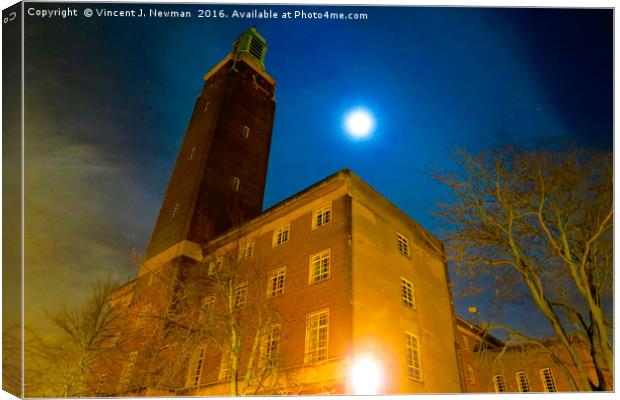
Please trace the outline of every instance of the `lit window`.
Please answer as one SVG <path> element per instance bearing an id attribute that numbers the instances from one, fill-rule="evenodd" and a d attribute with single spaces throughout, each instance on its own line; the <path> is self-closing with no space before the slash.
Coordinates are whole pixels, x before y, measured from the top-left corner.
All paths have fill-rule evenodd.
<path id="1" fill-rule="evenodd" d="M 312 229 L 315 229 L 329 223 L 331 220 L 331 205 L 328 205 L 316 210 L 312 214 Z"/>
<path id="2" fill-rule="evenodd" d="M 224 381 L 230 381 L 232 377 L 232 368 L 233 354 L 229 351 L 225 352 L 222 352 L 221 362 L 220 363 L 219 380 Z"/>
<path id="3" fill-rule="evenodd" d="M 206 347 L 202 346 L 197 349 L 192 356 L 190 367 L 188 369 L 188 375 L 187 379 L 186 386 L 190 387 L 193 386 L 197 386 L 200 382 L 200 378 L 203 365 L 204 361 L 205 352 L 205 348 Z"/>
<path id="4" fill-rule="evenodd" d="M 327 359 L 328 351 L 328 338 L 329 312 L 328 310 L 324 310 L 307 315 L 306 325 L 306 336 L 305 359 L 305 363 L 310 363 Z"/>
<path id="5" fill-rule="evenodd" d="M 287 225 L 280 228 L 274 231 L 273 238 L 273 245 L 274 247 L 282 244 L 288 241 L 289 240 L 289 236 L 290 224 L 287 224 Z"/>
<path id="6" fill-rule="evenodd" d="M 208 274 L 209 276 L 213 276 L 220 272 L 223 264 L 223 260 L 222 257 L 215 257 L 214 259 L 209 262 L 208 270 Z"/>
<path id="7" fill-rule="evenodd" d="M 248 283 L 244 283 L 239 285 L 235 288 L 233 295 L 233 304 L 237 307 L 241 307 L 245 305 L 246 304 L 247 292 Z"/>
<path id="8" fill-rule="evenodd" d="M 210 104 L 210 101 L 206 101 L 205 104 L 204 109 L 203 107 L 203 112 L 206 112 L 207 111 Z"/>
<path id="9" fill-rule="evenodd" d="M 231 185 L 233 190 L 236 191 L 238 191 L 240 186 L 240 179 L 237 177 L 233 177 Z"/>
<path id="10" fill-rule="evenodd" d="M 400 253 L 408 257 L 410 256 L 409 242 L 407 238 L 401 234 L 397 232 L 397 246 Z"/>
<path id="11" fill-rule="evenodd" d="M 281 267 L 274 271 L 269 274 L 268 285 L 268 296 L 275 297 L 284 294 L 285 281 L 286 267 Z"/>
<path id="12" fill-rule="evenodd" d="M 179 203 L 176 203 L 171 214 L 172 219 L 173 218 L 177 215 L 179 210 L 179 205 L 180 207 Z"/>
<path id="13" fill-rule="evenodd" d="M 129 384 L 134 370 L 138 352 L 133 350 L 128 356 L 128 358 L 123 367 L 120 377 L 118 387 L 119 391 L 125 390 Z"/>
<path id="14" fill-rule="evenodd" d="M 406 278 L 401 278 L 401 297 L 405 306 L 415 310 L 415 301 L 413 287 L 412 283 L 405 279 Z"/>
<path id="15" fill-rule="evenodd" d="M 280 325 L 273 325 L 268 327 L 265 335 L 263 339 L 261 350 L 261 361 L 264 363 L 268 363 L 273 364 L 278 356 L 280 337 Z"/>
<path id="16" fill-rule="evenodd" d="M 557 391 L 554 378 L 552 372 L 550 368 L 542 368 L 544 369 L 540 369 L 540 374 L 545 392 L 555 392 Z"/>
<path id="17" fill-rule="evenodd" d="M 493 378 L 495 392 L 506 392 L 506 388 L 503 375 L 495 375 Z"/>
<path id="18" fill-rule="evenodd" d="M 418 337 L 408 332 L 406 332 L 406 346 L 407 354 L 408 376 L 412 379 L 418 381 L 422 381 L 422 375 L 421 358 Z"/>
<path id="19" fill-rule="evenodd" d="M 329 249 L 313 255 L 310 258 L 310 284 L 316 283 L 325 280 L 329 278 L 330 266 L 330 251 Z"/>
<path id="20" fill-rule="evenodd" d="M 251 129 L 247 126 L 243 125 L 242 130 L 242 134 L 245 139 L 249 138 L 250 130 Z"/>
<path id="21" fill-rule="evenodd" d="M 161 271 L 160 269 L 156 269 L 156 270 L 151 272 L 149 276 L 149 280 L 148 284 L 150 285 L 158 283 L 161 281 Z"/>
<path id="22" fill-rule="evenodd" d="M 189 160 L 193 160 L 192 159 L 196 150 L 196 147 L 192 147 L 189 158 Z"/>
<path id="23" fill-rule="evenodd" d="M 143 328 L 146 323 L 146 319 L 150 316 L 151 316 L 151 308 L 152 308 L 150 304 L 148 304 L 141 308 L 141 309 L 138 314 L 138 318 L 136 322 L 135 329 L 139 329 Z"/>
<path id="24" fill-rule="evenodd" d="M 254 242 L 252 241 L 253 242 L 248 242 L 242 245 L 239 252 L 239 259 L 248 259 L 252 257 L 253 255 L 254 246 Z"/>
<path id="25" fill-rule="evenodd" d="M 468 340 L 466 335 L 461 335 L 461 341 L 462 349 L 466 351 L 469 351 L 470 349 Z"/>
<path id="26" fill-rule="evenodd" d="M 516 378 L 518 386 L 520 392 L 530 392 L 530 388 L 529 383 L 526 372 L 524 371 L 520 371 L 516 373 Z"/>
<path id="27" fill-rule="evenodd" d="M 466 375 L 468 383 L 471 385 L 475 384 L 475 378 L 474 371 L 471 365 L 467 364 L 465 367 Z"/>
<path id="28" fill-rule="evenodd" d="M 216 299 L 215 296 L 207 296 L 202 300 L 200 312 L 200 318 L 199 318 L 202 322 L 206 321 L 212 316 L 215 304 Z"/>

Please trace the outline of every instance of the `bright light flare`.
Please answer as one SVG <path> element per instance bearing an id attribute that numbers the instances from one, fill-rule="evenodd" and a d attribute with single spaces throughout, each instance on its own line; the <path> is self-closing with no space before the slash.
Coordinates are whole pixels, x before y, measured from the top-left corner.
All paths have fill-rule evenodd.
<path id="1" fill-rule="evenodd" d="M 368 109 L 359 108 L 349 112 L 345 117 L 345 128 L 351 137 L 358 139 L 368 138 L 373 131 L 375 126 L 374 116 Z"/>
<path id="2" fill-rule="evenodd" d="M 355 394 L 362 395 L 376 395 L 380 382 L 380 374 L 379 367 L 375 359 L 371 357 L 361 357 L 355 361 L 351 370 L 351 378 L 352 384 Z"/>

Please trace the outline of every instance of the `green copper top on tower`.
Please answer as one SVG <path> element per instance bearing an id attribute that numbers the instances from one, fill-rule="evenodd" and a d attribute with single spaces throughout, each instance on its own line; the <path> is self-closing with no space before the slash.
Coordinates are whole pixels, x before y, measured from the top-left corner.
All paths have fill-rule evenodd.
<path id="1" fill-rule="evenodd" d="M 257 32 L 255 28 L 250 28 L 244 32 L 233 42 L 232 51 L 233 56 L 238 56 L 244 53 L 248 55 L 264 70 L 264 60 L 267 48 L 265 39 Z"/>

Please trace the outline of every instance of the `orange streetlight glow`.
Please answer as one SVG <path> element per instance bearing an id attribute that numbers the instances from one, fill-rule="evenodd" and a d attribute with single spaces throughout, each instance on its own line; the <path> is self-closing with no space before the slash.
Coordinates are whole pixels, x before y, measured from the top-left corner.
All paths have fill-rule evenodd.
<path id="1" fill-rule="evenodd" d="M 351 380 L 355 395 L 376 395 L 381 380 L 380 371 L 377 361 L 374 358 L 366 356 L 356 359 L 351 370 Z"/>

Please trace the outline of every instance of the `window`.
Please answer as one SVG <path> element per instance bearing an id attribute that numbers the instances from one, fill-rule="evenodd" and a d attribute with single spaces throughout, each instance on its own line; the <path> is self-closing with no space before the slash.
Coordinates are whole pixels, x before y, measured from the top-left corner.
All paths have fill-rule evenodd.
<path id="1" fill-rule="evenodd" d="M 495 375 L 493 378 L 495 392 L 506 392 L 506 388 L 503 375 Z"/>
<path id="2" fill-rule="evenodd" d="M 171 218 L 173 218 L 177 215 L 179 210 L 179 205 L 180 207 L 179 203 L 176 203 L 171 214 Z"/>
<path id="3" fill-rule="evenodd" d="M 254 242 L 252 241 L 253 242 L 248 242 L 240 246 L 238 258 L 241 260 L 242 259 L 248 259 L 252 257 L 253 255 L 254 246 Z"/>
<path id="4" fill-rule="evenodd" d="M 155 284 L 161 282 L 161 271 L 160 269 L 156 269 L 156 270 L 151 272 L 149 276 L 149 280 L 148 284 L 150 285 Z"/>
<path id="5" fill-rule="evenodd" d="M 520 371 L 516 373 L 516 377 L 517 383 L 519 390 L 519 392 L 530 392 L 530 388 L 529 383 L 526 372 L 524 371 Z"/>
<path id="6" fill-rule="evenodd" d="M 469 343 L 466 335 L 461 335 L 461 345 L 463 350 L 468 351 L 470 350 Z"/>
<path id="7" fill-rule="evenodd" d="M 188 369 L 188 375 L 187 379 L 186 386 L 190 387 L 193 386 L 197 386 L 200 382 L 200 378 L 203 365 L 204 361 L 205 351 L 205 347 L 201 346 L 195 351 L 192 357 L 192 361 Z"/>
<path id="8" fill-rule="evenodd" d="M 248 126 L 244 125 L 242 126 L 242 130 L 241 132 L 244 138 L 249 138 L 250 128 Z"/>
<path id="9" fill-rule="evenodd" d="M 146 319 L 151 315 L 151 308 L 152 308 L 150 304 L 147 304 L 141 308 L 138 314 L 138 318 L 136 322 L 135 329 L 139 329 L 143 328 L 146 323 Z"/>
<path id="10" fill-rule="evenodd" d="M 233 190 L 236 191 L 238 191 L 240 186 L 240 179 L 237 177 L 233 177 L 231 185 Z"/>
<path id="11" fill-rule="evenodd" d="M 465 370 L 466 374 L 467 382 L 471 385 L 475 384 L 475 376 L 474 371 L 471 365 L 467 364 L 465 366 Z"/>
<path id="12" fill-rule="evenodd" d="M 331 220 L 331 204 L 323 207 L 317 210 L 312 213 L 312 229 L 315 229 L 329 223 Z"/>
<path id="13" fill-rule="evenodd" d="M 408 257 L 410 256 L 409 242 L 407 238 L 401 234 L 397 232 L 397 246 L 400 253 Z"/>
<path id="14" fill-rule="evenodd" d="M 220 271 L 223 264 L 223 258 L 218 256 L 213 259 L 209 264 L 208 270 L 208 274 L 209 276 L 213 276 L 215 275 Z"/>
<path id="15" fill-rule="evenodd" d="M 261 348 L 261 361 L 265 363 L 273 363 L 277 357 L 279 349 L 280 333 L 280 325 L 273 325 L 267 328 L 267 332 L 263 339 L 263 342 Z"/>
<path id="16" fill-rule="evenodd" d="M 540 374 L 543 385 L 545 392 L 555 392 L 557 391 L 554 378 L 552 372 L 550 368 L 542 368 L 544 369 L 540 369 Z"/>
<path id="17" fill-rule="evenodd" d="M 239 285 L 235 288 L 233 295 L 233 302 L 236 307 L 241 307 L 245 305 L 246 303 L 247 293 L 247 289 L 248 283 L 244 283 Z"/>
<path id="18" fill-rule="evenodd" d="M 118 386 L 119 391 L 125 390 L 129 384 L 131 379 L 137 358 L 137 350 L 130 353 L 121 373 Z"/>
<path id="19" fill-rule="evenodd" d="M 330 251 L 329 249 L 313 255 L 310 258 L 310 284 L 312 284 L 325 280 L 329 278 L 330 266 Z"/>
<path id="20" fill-rule="evenodd" d="M 415 309 L 415 303 L 413 287 L 412 283 L 405 279 L 401 277 L 401 297 L 404 303 L 408 308 Z"/>
<path id="21" fill-rule="evenodd" d="M 199 319 L 203 322 L 206 321 L 212 316 L 215 304 L 216 299 L 215 296 L 207 296 L 202 300 Z"/>
<path id="22" fill-rule="evenodd" d="M 192 159 L 196 150 L 196 147 L 192 147 L 189 157 L 189 160 L 193 160 Z"/>
<path id="23" fill-rule="evenodd" d="M 310 363 L 327 359 L 328 351 L 328 336 L 329 314 L 329 310 L 324 310 L 307 315 L 306 334 L 305 359 L 305 363 Z"/>
<path id="24" fill-rule="evenodd" d="M 418 337 L 408 332 L 406 332 L 406 345 L 407 355 L 408 375 L 411 379 L 422 382 L 422 375 L 421 358 L 419 346 L 419 342 Z"/>
<path id="25" fill-rule="evenodd" d="M 270 272 L 268 280 L 268 297 L 275 297 L 284 294 L 285 281 L 286 267 L 281 267 L 274 271 Z"/>
<path id="26" fill-rule="evenodd" d="M 207 111 L 210 104 L 210 101 L 206 101 L 205 104 L 203 111 L 204 112 L 206 112 Z"/>
<path id="27" fill-rule="evenodd" d="M 282 244 L 288 241 L 289 237 L 290 224 L 287 224 L 287 225 L 280 228 L 274 231 L 273 238 L 273 244 L 272 244 L 274 247 Z"/>
<path id="28" fill-rule="evenodd" d="M 232 377 L 232 368 L 233 354 L 229 351 L 225 352 L 222 352 L 221 362 L 220 363 L 219 380 L 224 381 L 230 381 Z"/>

